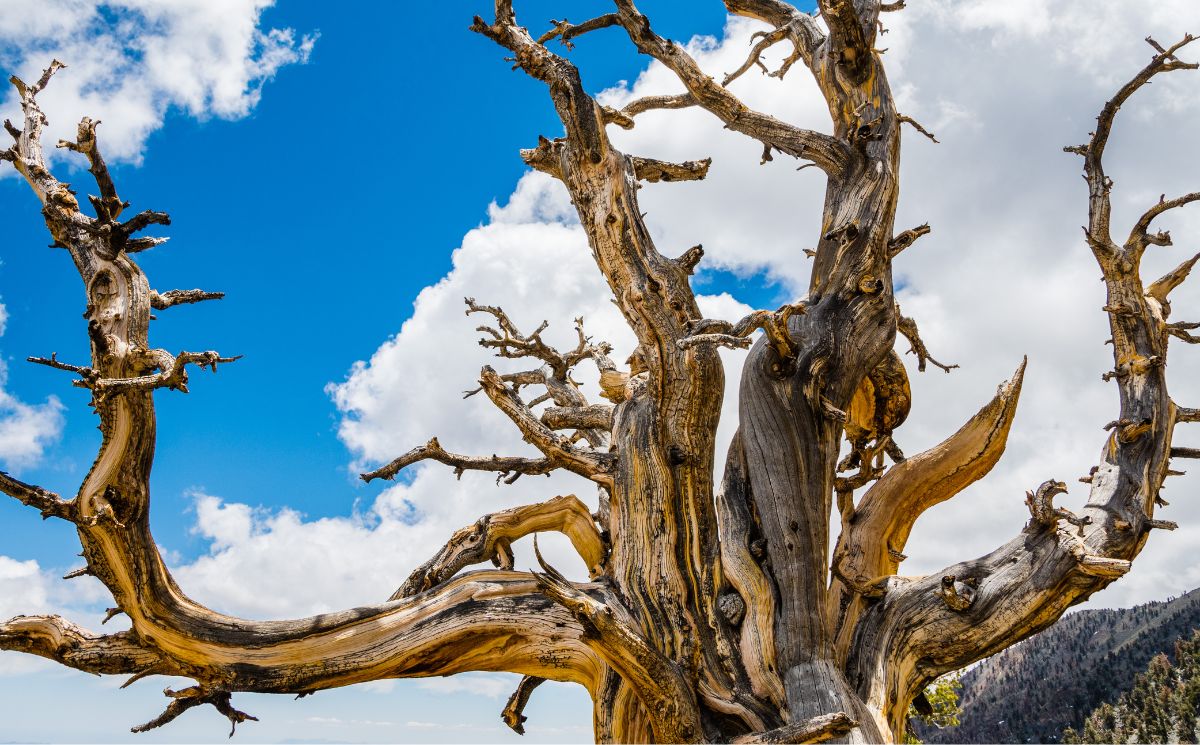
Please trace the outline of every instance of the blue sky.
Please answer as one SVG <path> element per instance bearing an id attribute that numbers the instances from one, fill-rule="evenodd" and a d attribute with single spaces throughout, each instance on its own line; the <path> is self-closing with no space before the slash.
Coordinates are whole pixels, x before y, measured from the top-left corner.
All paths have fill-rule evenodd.
<path id="1" fill-rule="evenodd" d="M 224 290 L 226 300 L 161 311 L 151 339 L 161 347 L 247 355 L 214 375 L 196 371 L 189 395 L 160 393 L 152 529 L 187 590 L 228 610 L 264 615 L 312 612 L 319 588 L 349 586 L 347 603 L 383 597 L 453 529 L 486 512 L 550 490 L 582 489 L 575 481 L 508 488 L 421 468 L 398 486 L 361 484 L 355 466 L 396 455 L 436 434 L 447 444 L 517 450 L 519 438 L 475 400 L 459 401 L 478 369 L 473 333 L 458 304 L 463 293 L 510 298 L 532 326 L 546 316 L 557 334 L 580 311 L 621 342 L 567 204 L 553 185 L 526 174 L 516 151 L 561 131 L 543 86 L 511 70 L 494 44 L 467 31 L 472 13 L 489 13 L 489 3 L 336 5 L 291 1 L 230 0 L 227 10 L 176 18 L 165 1 L 131 12 L 132 0 L 105 5 L 63 43 L 47 30 L 62 0 L 6 0 L 0 8 L 0 67 L 28 75 L 57 50 L 76 54 L 51 88 L 73 92 L 52 111 L 53 125 L 106 111 L 99 133 L 123 154 L 112 167 L 120 192 L 136 208 L 171 212 L 170 243 L 140 258 L 154 288 Z M 918 408 L 903 432 L 905 450 L 916 452 L 955 430 L 1030 353 L 1024 405 L 1006 458 L 989 479 L 920 524 L 905 571 L 926 572 L 989 549 L 1021 528 L 1023 491 L 1052 476 L 1070 481 L 1088 469 L 1116 402 L 1098 378 L 1107 365 L 1098 283 L 1077 231 L 1086 210 L 1075 163 L 1059 149 L 1079 140 L 1117 80 L 1144 63 L 1147 32 L 1168 39 L 1200 19 L 1192 0 L 1171 0 L 1137 17 L 1121 0 L 1099 0 L 1107 25 L 1074 0 L 930 2 L 887 17 L 890 70 L 904 109 L 938 134 L 942 145 L 906 138 L 901 223 L 933 222 L 935 231 L 897 265 L 902 301 L 941 360 L 964 364 L 954 375 L 912 373 Z M 819 229 L 820 178 L 779 160 L 760 168 L 757 149 L 692 111 L 613 136 L 637 154 L 675 158 L 714 156 L 713 173 L 704 184 L 656 185 L 641 194 L 657 239 L 667 254 L 701 241 L 711 254 L 696 286 L 716 313 L 776 305 L 804 287 L 804 255 Z M 52 250 L 33 195 L 15 178 L 0 175 L 0 299 L 9 315 L 0 346 L 9 374 L 0 391 L 32 406 L 56 395 L 66 422 L 37 459 L 0 452 L 0 460 L 22 478 L 70 495 L 90 466 L 99 438 L 84 395 L 61 373 L 25 364 L 28 354 L 82 362 L 87 352 L 81 287 L 64 252 Z M 497 721 L 511 681 L 483 675 L 459 684 L 399 682 L 304 699 L 245 697 L 242 707 L 264 720 L 239 732 L 242 741 L 516 741 Z M 20 667 L 7 652 L 0 659 L 0 693 L 8 728 L 0 740 L 120 741 L 163 706 L 156 680 L 118 692 L 113 684 L 45 666 Z M 1178 162 L 1200 160 L 1189 127 L 1200 107 L 1195 85 L 1173 80 L 1146 93 L 1109 150 L 1121 218 L 1159 194 L 1195 190 Z M 9 500 L 0 502 L 0 562 L 37 562 L 37 579 L 0 603 L 14 613 L 66 607 L 81 624 L 97 629 L 105 598 L 83 585 L 74 599 L 53 577 L 75 566 L 76 536 Z M 271 77 L 190 97 L 188 85 L 218 61 L 238 69 L 241 54 L 171 67 L 169 79 L 157 79 L 143 38 L 220 40 L 229 28 L 294 29 L 285 49 L 319 33 L 306 63 L 280 64 Z M 1178 593 L 1200 584 L 1200 570 L 1191 554 L 1200 508 L 1179 499 L 1180 532 L 1154 540 L 1132 575 L 1092 602 L 1119 606 Z M 753 24 L 728 24 L 720 3 L 640 2 L 664 36 L 711 36 L 693 47 L 711 74 L 727 72 L 744 58 Z M 611 30 L 581 39 L 572 55 L 590 89 L 621 98 L 675 89 Z M 539 690 L 530 706 L 530 741 L 587 740 L 590 712 L 585 693 L 562 685 Z M 749 74 L 733 88 L 751 104 L 821 129 L 827 125 L 820 103 L 798 69 L 784 82 Z M 606 2 L 517 2 L 519 16 L 536 31 L 565 13 L 574 22 L 606 11 Z M 224 723 L 213 712 L 198 712 L 143 740 L 176 742 L 222 739 Z M 113 80 L 82 80 L 111 43 L 141 108 L 120 109 Z M 1200 402 L 1196 360 L 1184 348 L 1173 363 L 1182 404 Z M 90 176 L 68 161 L 56 171 L 84 193 Z M 1200 219 L 1182 214 L 1171 226 L 1180 237 L 1200 235 Z M 1200 296 L 1185 286 L 1174 305 L 1200 313 Z M 1194 480 L 1171 485 L 1176 497 L 1194 489 Z M 1149 260 L 1174 265 L 1176 254 Z"/>
<path id="2" fill-rule="evenodd" d="M 333 12 L 323 4 L 284 2 L 264 12 L 262 24 L 321 33 L 309 63 L 286 68 L 265 85 L 263 99 L 246 119 L 201 121 L 175 109 L 149 139 L 141 165 L 121 164 L 112 169 L 121 192 L 137 208 L 166 210 L 172 215 L 169 245 L 142 256 L 142 266 L 158 289 L 199 287 L 228 293 L 224 301 L 163 311 L 155 329 L 156 343 L 169 349 L 214 349 L 247 357 L 215 376 L 199 376 L 189 396 L 159 397 L 159 448 L 155 469 L 155 531 L 161 544 L 187 556 L 203 548 L 187 531 L 188 490 L 204 487 L 245 503 L 286 504 L 311 515 L 347 514 L 354 502 L 378 487 L 364 487 L 349 473 L 347 452 L 336 436 L 336 414 L 324 390 L 399 328 L 419 291 L 449 271 L 451 250 L 482 220 L 489 202 L 504 199 L 525 169 L 516 152 L 561 129 L 542 86 L 509 69 L 496 45 L 467 31 L 473 9 L 446 3 L 412 10 L 381 2 L 355 13 Z M 10 178 L 0 181 L 0 198 L 11 223 L 0 245 L 0 291 L 11 317 L 2 347 L 10 365 L 9 389 L 27 401 L 57 394 L 67 406 L 68 425 L 52 459 L 24 472 L 31 480 L 71 489 L 87 471 L 98 443 L 83 391 L 73 390 L 62 376 L 20 362 L 24 356 L 58 351 L 65 360 L 86 355 L 85 326 L 78 322 L 79 285 L 65 252 L 51 250 L 33 197 L 23 183 Z M 0 504 L 0 535 L 9 552 L 47 561 L 70 550 L 75 536 L 58 525 L 33 530 L 19 504 Z M 645 65 L 619 43 L 579 45 L 576 56 L 596 90 L 636 76 Z M 662 3 L 655 20 L 669 33 L 719 33 L 725 17 L 717 5 L 693 16 L 677 3 Z M 551 2 L 537 2 L 522 10 L 524 18 L 547 19 L 563 15 Z M 88 174 L 77 167 L 67 179 L 85 189 Z M 755 289 L 733 277 L 719 277 L 743 294 Z M 396 27 L 420 29 L 397 40 Z"/>

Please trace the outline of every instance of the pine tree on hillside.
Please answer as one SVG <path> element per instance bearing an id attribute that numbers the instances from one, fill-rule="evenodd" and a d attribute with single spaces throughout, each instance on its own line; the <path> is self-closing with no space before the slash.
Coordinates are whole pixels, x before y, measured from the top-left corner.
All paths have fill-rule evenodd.
<path id="1" fill-rule="evenodd" d="M 1092 712 L 1085 721 L 1081 733 L 1070 727 L 1064 733 L 1063 743 L 1165 743 L 1170 742 L 1197 743 L 1197 710 L 1200 703 L 1200 630 L 1196 630 L 1189 639 L 1181 639 L 1176 643 L 1174 663 L 1162 653 L 1152 659 L 1146 671 L 1136 676 L 1131 690 L 1121 696 L 1115 704 L 1103 704 Z"/>

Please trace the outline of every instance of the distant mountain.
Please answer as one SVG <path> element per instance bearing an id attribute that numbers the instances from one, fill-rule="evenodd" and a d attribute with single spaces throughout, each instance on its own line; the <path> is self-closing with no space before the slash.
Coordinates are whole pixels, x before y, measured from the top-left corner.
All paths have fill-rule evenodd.
<path id="1" fill-rule="evenodd" d="M 1064 741 L 1068 743 L 1197 743 L 1197 711 L 1200 706 L 1200 629 L 1189 639 L 1182 639 L 1176 643 L 1173 662 L 1164 654 L 1155 655 L 1144 673 L 1137 675 L 1132 688 L 1120 696 L 1115 704 L 1104 703 L 1085 719 L 1082 731 L 1070 728 L 1064 732 Z"/>
<path id="2" fill-rule="evenodd" d="M 1085 718 L 1102 704 L 1115 702 L 1121 694 L 1133 688 L 1135 676 L 1145 671 L 1152 658 L 1161 653 L 1173 655 L 1177 639 L 1189 639 L 1200 624 L 1200 589 L 1166 602 L 1155 602 L 1121 610 L 1086 610 L 1066 615 L 1049 629 L 982 662 L 962 677 L 960 726 L 937 730 L 918 727 L 919 738 L 927 743 L 1061 743 L 1065 728 L 1082 729 Z"/>

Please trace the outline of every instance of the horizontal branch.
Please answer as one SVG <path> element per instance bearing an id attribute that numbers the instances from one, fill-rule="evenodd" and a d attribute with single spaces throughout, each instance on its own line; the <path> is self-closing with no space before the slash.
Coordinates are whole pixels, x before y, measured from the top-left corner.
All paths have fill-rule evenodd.
<path id="1" fill-rule="evenodd" d="M 892 238 L 888 243 L 888 253 L 889 259 L 894 259 L 897 255 L 910 246 L 919 238 L 930 233 L 932 228 L 926 223 L 912 229 L 906 230 Z"/>
<path id="2" fill-rule="evenodd" d="M 0 650 L 15 651 L 36 655 L 84 672 L 95 674 L 179 674 L 180 670 L 156 650 L 139 642 L 136 635 L 130 632 L 102 635 L 88 631 L 58 616 L 18 616 L 0 624 Z"/>
<path id="3" fill-rule="evenodd" d="M 177 356 L 160 349 L 145 351 L 145 365 L 150 369 L 159 369 L 158 373 L 126 378 L 102 378 L 96 369 L 58 362 L 53 355 L 49 358 L 29 357 L 29 362 L 79 374 L 80 378 L 73 385 L 92 390 L 96 395 L 102 397 L 135 390 L 148 391 L 163 388 L 188 392 L 188 382 L 187 365 L 192 364 L 210 368 L 215 374 L 218 365 L 238 361 L 243 356 L 223 357 L 213 351 L 199 352 L 180 352 Z"/>
<path id="4" fill-rule="evenodd" d="M 556 38 L 569 50 L 573 48 L 572 39 L 588 32 L 617 25 L 619 19 L 615 13 L 602 15 L 579 24 L 571 24 L 567 21 L 551 21 L 553 28 L 538 38 L 536 43 L 544 44 Z"/>
<path id="5" fill-rule="evenodd" d="M 614 407 L 607 405 L 597 404 L 584 407 L 548 407 L 542 412 L 541 420 L 549 427 L 556 430 L 569 429 L 596 429 L 611 430 L 613 423 Z"/>
<path id="6" fill-rule="evenodd" d="M 711 319 L 698 319 L 689 322 L 688 327 L 691 335 L 678 341 L 677 345 L 683 349 L 707 343 L 744 348 L 750 345 L 744 341 L 756 330 L 762 329 L 769 342 L 779 356 L 786 361 L 795 359 L 797 351 L 788 328 L 788 323 L 793 316 L 802 315 L 806 310 L 806 302 L 802 301 L 782 306 L 776 311 L 759 310 L 751 313 L 739 321 L 732 323 L 727 321 Z"/>
<path id="7" fill-rule="evenodd" d="M 621 111 L 626 117 L 633 117 L 646 111 L 657 110 L 682 109 L 698 105 L 697 99 L 689 93 L 669 95 L 653 95 L 635 99 L 624 106 Z"/>
<path id="8" fill-rule="evenodd" d="M 73 503 L 62 500 L 59 495 L 38 486 L 28 484 L 15 478 L 0 470 L 0 491 L 16 499 L 25 505 L 39 510 L 44 518 L 55 517 L 73 522 L 76 518 Z"/>
<path id="9" fill-rule="evenodd" d="M 821 743 L 847 734 L 857 726 L 856 722 L 843 712 L 837 712 L 786 725 L 778 729 L 741 736 L 730 741 L 737 745 L 778 745 L 798 743 Z"/>
<path id="10" fill-rule="evenodd" d="M 681 163 L 676 163 L 634 156 L 631 160 L 636 178 L 653 183 L 662 181 L 666 182 L 700 180 L 705 178 L 712 160 L 710 157 L 699 161 L 688 161 Z"/>
<path id="11" fill-rule="evenodd" d="M 225 293 L 203 291 L 199 289 L 173 290 L 162 293 L 152 290 L 150 298 L 151 307 L 158 310 L 166 309 L 177 305 L 197 303 L 203 301 L 221 299 L 225 297 Z"/>
<path id="12" fill-rule="evenodd" d="M 435 436 L 425 445 L 413 449 L 380 468 L 360 475 L 361 479 L 366 482 L 381 478 L 391 480 L 403 469 L 418 462 L 432 460 L 453 467 L 457 476 L 461 477 L 466 470 L 475 470 L 497 472 L 511 484 L 519 475 L 545 475 L 559 467 L 547 458 L 534 459 L 521 457 L 479 456 L 468 456 L 451 453 L 444 450 Z"/>

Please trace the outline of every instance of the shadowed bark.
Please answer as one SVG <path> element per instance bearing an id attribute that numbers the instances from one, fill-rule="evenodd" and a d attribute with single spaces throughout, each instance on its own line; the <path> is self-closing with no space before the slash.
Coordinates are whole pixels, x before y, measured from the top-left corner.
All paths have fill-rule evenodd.
<path id="1" fill-rule="evenodd" d="M 171 222 L 165 213 L 145 210 L 120 223 L 125 208 L 99 149 L 96 121 L 82 119 L 76 141 L 59 145 L 86 158 L 100 195 L 90 198 L 92 217 L 45 165 L 38 95 L 64 65 L 55 61 L 33 86 L 13 77 L 23 112 L 22 128 L 5 122 L 15 144 L 0 153 L 30 184 L 56 245 L 67 248 L 86 290 L 89 363 L 30 357 L 90 391 L 103 436 L 98 457 L 73 500 L 0 473 L 0 490 L 43 514 L 75 525 L 87 565 L 69 576 L 97 576 L 132 623 L 130 631 L 100 636 L 56 617 L 17 617 L 0 625 L 0 649 L 23 651 L 97 674 L 186 676 L 197 685 L 172 692 L 165 712 L 133 731 L 163 726 L 193 707 L 210 704 L 235 725 L 255 719 L 231 705 L 235 692 L 302 693 L 367 681 L 494 669 L 524 675 L 501 717 L 523 734 L 525 705 L 544 679 L 579 683 L 593 698 L 595 736 L 604 742 L 888 742 L 902 737 L 908 703 L 935 677 L 1005 648 L 1054 622 L 1066 609 L 1126 573 L 1152 530 L 1174 528 L 1153 514 L 1171 459 L 1198 455 L 1170 444 L 1176 423 L 1200 421 L 1196 410 L 1175 406 L 1166 391 L 1165 366 L 1171 338 L 1195 343 L 1195 323 L 1169 322 L 1169 293 L 1187 279 L 1196 257 L 1145 286 L 1138 270 L 1145 250 L 1172 242 L 1150 226 L 1162 213 L 1200 200 L 1200 193 L 1160 200 L 1141 216 L 1122 245 L 1112 238 L 1110 190 L 1102 159 L 1117 110 L 1156 75 L 1197 67 L 1176 57 L 1192 36 L 1166 49 L 1152 40 L 1153 60 L 1104 107 L 1088 143 L 1066 149 L 1083 157 L 1089 192 L 1087 240 L 1106 281 L 1116 383 L 1121 399 L 1079 516 L 1053 505 L 1065 485 L 1051 479 L 1027 493 L 1030 521 L 1019 535 L 996 551 L 923 578 L 898 576 L 909 534 L 923 513 L 983 477 L 1002 455 L 1017 406 L 1025 365 L 961 428 L 931 450 L 906 458 L 894 437 L 913 406 L 908 375 L 894 345 L 904 335 L 921 371 L 938 362 L 895 302 L 891 262 L 931 228 L 895 229 L 902 123 L 933 136 L 898 112 L 876 43 L 880 14 L 904 8 L 872 0 L 819 0 L 820 20 L 780 0 L 725 0 L 729 12 L 768 23 L 741 66 L 718 83 L 678 44 L 659 35 L 630 0 L 613 0 L 611 12 L 578 24 L 556 21 L 538 38 L 518 23 L 510 1 L 498 0 L 489 21 L 477 16 L 470 28 L 506 50 L 516 67 L 545 85 L 565 131 L 520 153 L 529 166 L 558 178 L 569 192 L 597 264 L 638 344 L 623 367 L 577 323 L 578 345 L 562 352 L 522 329 L 504 310 L 467 299 L 467 313 L 484 316 L 481 345 L 533 367 L 505 375 L 485 366 L 477 389 L 506 414 L 540 457 L 476 456 L 447 452 L 436 438 L 362 477 L 391 479 L 413 463 L 431 459 L 456 470 L 486 470 L 507 481 L 565 469 L 593 483 L 602 494 L 595 514 L 573 495 L 490 514 L 457 532 L 384 603 L 293 621 L 251 621 L 222 615 L 187 598 L 166 569 L 149 529 L 150 475 L 156 441 L 155 390 L 187 391 L 195 367 L 217 369 L 238 359 L 211 351 L 170 353 L 149 344 L 151 311 L 223 297 L 219 291 L 154 289 L 131 255 L 165 241 L 136 234 Z M 640 184 L 705 178 L 710 160 L 671 163 L 620 152 L 606 136 L 609 124 L 630 129 L 645 110 L 701 108 L 741 134 L 822 170 L 828 180 L 808 293 L 793 302 L 739 319 L 702 319 L 689 280 L 704 252 L 698 246 L 673 259 L 658 253 L 637 201 Z M 616 34 L 676 75 L 684 93 L 638 99 L 617 112 L 590 96 L 575 65 L 549 47 L 556 41 L 568 51 L 590 33 Z M 777 78 L 799 65 L 813 74 L 832 118 L 832 135 L 787 123 L 746 107 L 725 86 L 756 65 Z M 566 535 L 589 569 L 589 582 L 571 582 L 543 562 L 540 573 L 513 570 L 512 542 L 546 530 Z M 716 432 L 724 385 L 719 346 L 750 348 L 740 379 L 738 426 L 722 475 L 714 474 Z M 604 403 L 588 400 L 570 373 L 582 363 L 597 367 Z M 778 70 L 766 71 L 761 54 L 778 43 L 793 50 Z M 841 535 L 829 559 L 834 505 Z"/>

